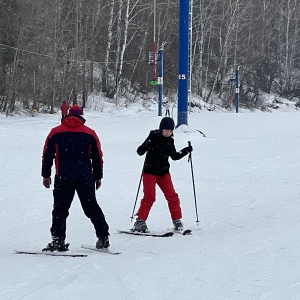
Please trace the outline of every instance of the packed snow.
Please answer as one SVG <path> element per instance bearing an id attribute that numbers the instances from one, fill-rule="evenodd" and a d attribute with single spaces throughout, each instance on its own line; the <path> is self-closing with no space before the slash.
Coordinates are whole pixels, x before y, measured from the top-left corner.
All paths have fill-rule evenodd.
<path id="1" fill-rule="evenodd" d="M 300 151 L 300 112 L 294 109 L 280 109 L 270 112 L 259 112 L 241 111 L 237 113 L 210 112 L 205 109 L 188 114 L 188 126 L 181 126 L 175 130 L 174 135 L 177 150 L 187 146 L 188 140 L 193 144 L 192 166 L 186 157 L 179 161 L 171 161 L 171 173 L 175 188 L 181 199 L 184 226 L 194 232 L 189 236 L 176 235 L 167 238 L 147 237 L 120 234 L 116 230 L 132 228 L 131 218 L 144 159 L 136 154 L 136 148 L 144 141 L 150 130 L 158 128 L 160 120 L 155 106 L 143 110 L 138 104 L 122 109 L 106 107 L 101 111 L 85 110 L 86 125 L 94 129 L 100 138 L 104 155 L 104 176 L 101 187 L 97 192 L 97 199 L 104 212 L 110 227 L 111 250 L 123 252 L 115 256 L 80 248 L 81 244 L 95 244 L 96 238 L 93 227 L 82 211 L 76 195 L 67 222 L 67 240 L 71 253 L 87 253 L 88 257 L 58 257 L 16 254 L 13 250 L 40 250 L 51 241 L 50 233 L 52 204 L 52 189 L 44 189 L 40 175 L 42 150 L 45 139 L 51 128 L 60 124 L 60 114 L 38 114 L 34 117 L 26 116 L 0 117 L 0 180 L 1 184 L 0 237 L 0 299 L 7 300 L 55 299 L 68 300 L 99 299 L 122 300 L 237 300 L 267 300 L 300 299 L 300 183 L 299 179 Z M 172 228 L 166 200 L 157 188 L 157 200 L 152 209 L 147 223 L 149 230 L 164 232 Z M 197 219 L 192 177 L 193 169 L 199 224 Z M 138 197 L 137 208 L 142 195 L 142 186 Z"/>

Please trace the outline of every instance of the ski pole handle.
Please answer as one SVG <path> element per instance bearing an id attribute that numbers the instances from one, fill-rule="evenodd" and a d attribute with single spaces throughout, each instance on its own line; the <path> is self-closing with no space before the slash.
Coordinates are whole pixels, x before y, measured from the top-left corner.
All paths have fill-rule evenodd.
<path id="1" fill-rule="evenodd" d="M 188 163 L 190 161 L 191 157 L 191 153 L 189 153 L 188 158 Z M 191 147 L 191 143 L 192 142 L 188 141 L 188 146 Z"/>

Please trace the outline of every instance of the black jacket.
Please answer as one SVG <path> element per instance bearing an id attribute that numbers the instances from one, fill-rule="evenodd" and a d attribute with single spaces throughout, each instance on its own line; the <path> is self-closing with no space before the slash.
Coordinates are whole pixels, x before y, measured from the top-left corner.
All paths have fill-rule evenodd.
<path id="1" fill-rule="evenodd" d="M 170 165 L 168 159 L 170 157 L 174 160 L 178 160 L 190 153 L 184 149 L 178 152 L 177 153 L 176 149 L 174 145 L 174 140 L 172 136 L 168 137 L 163 137 L 161 130 L 152 130 L 149 135 L 143 143 L 137 149 L 137 153 L 141 156 L 147 152 L 143 169 L 143 173 L 154 174 L 152 175 L 162 176 L 170 172 L 169 171 Z"/>

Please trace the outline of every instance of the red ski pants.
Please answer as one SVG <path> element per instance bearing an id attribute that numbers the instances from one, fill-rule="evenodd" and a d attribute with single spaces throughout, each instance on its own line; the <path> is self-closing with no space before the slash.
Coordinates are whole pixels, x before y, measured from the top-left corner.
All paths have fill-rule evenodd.
<path id="1" fill-rule="evenodd" d="M 150 211 L 152 206 L 156 199 L 156 192 L 155 190 L 156 184 L 159 186 L 165 197 L 167 201 L 172 220 L 181 219 L 182 217 L 180 202 L 178 195 L 175 191 L 173 185 L 171 178 L 170 173 L 162 176 L 158 176 L 144 173 L 143 176 L 143 187 L 144 195 L 141 201 L 140 207 L 137 214 L 138 218 L 143 220 L 147 220 Z"/>

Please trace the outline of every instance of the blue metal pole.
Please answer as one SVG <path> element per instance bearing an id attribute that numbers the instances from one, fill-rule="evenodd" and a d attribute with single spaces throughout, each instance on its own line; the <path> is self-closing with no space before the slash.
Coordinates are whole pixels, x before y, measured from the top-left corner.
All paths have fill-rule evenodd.
<path id="1" fill-rule="evenodd" d="M 162 110 L 163 86 L 163 49 L 160 48 L 158 53 L 159 57 L 159 61 L 158 78 L 157 77 L 158 84 L 158 116 L 162 116 Z"/>
<path id="2" fill-rule="evenodd" d="M 235 95 L 236 103 L 236 113 L 238 113 L 239 105 L 239 68 L 237 68 L 236 71 L 236 91 Z"/>
<path id="3" fill-rule="evenodd" d="M 189 0 L 180 0 L 179 7 L 179 50 L 178 73 L 178 118 L 177 127 L 183 124 L 187 125 L 188 107 L 188 80 L 189 48 Z"/>

